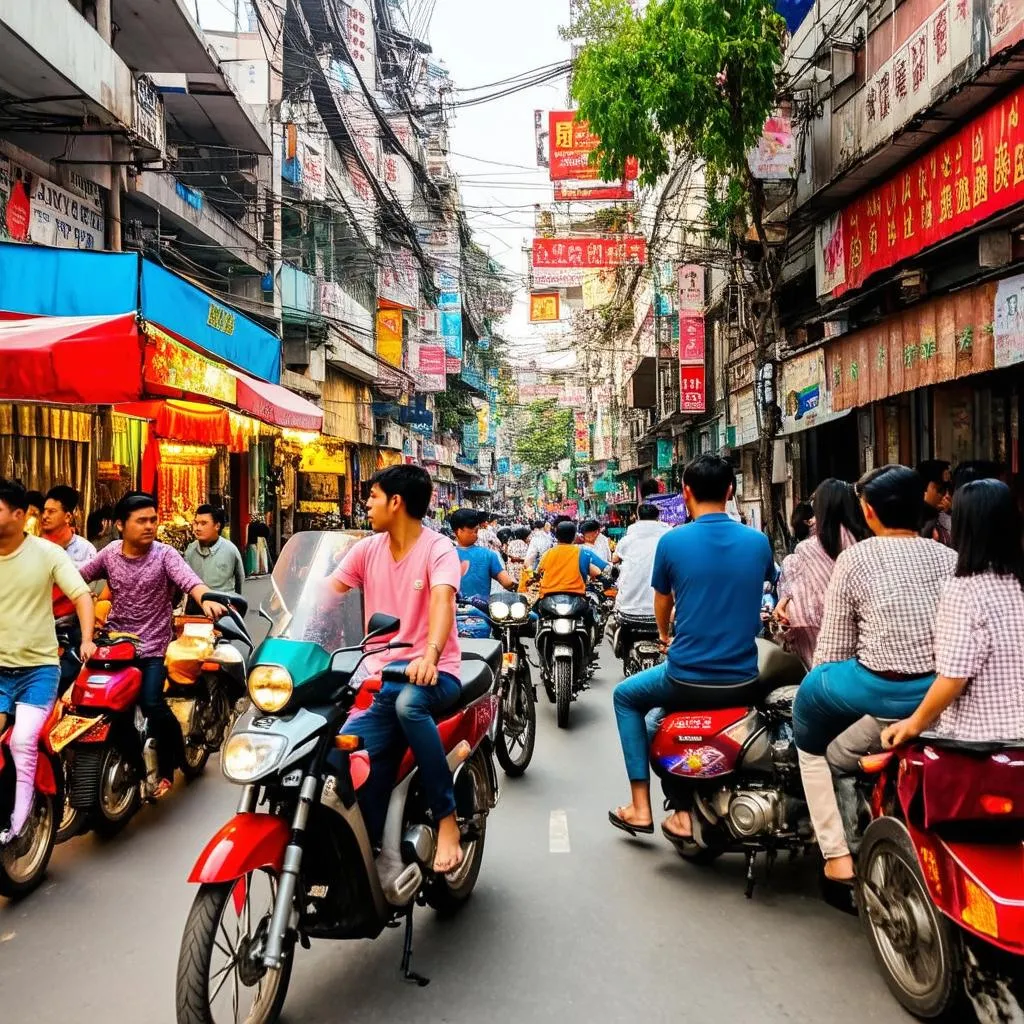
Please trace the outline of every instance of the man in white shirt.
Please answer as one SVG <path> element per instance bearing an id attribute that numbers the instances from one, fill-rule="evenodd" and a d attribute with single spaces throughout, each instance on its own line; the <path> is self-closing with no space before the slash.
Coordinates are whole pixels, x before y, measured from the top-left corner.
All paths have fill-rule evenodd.
<path id="1" fill-rule="evenodd" d="M 609 539 L 601 531 L 600 523 L 596 520 L 587 520 L 582 527 L 583 545 L 591 550 L 606 562 L 612 562 L 612 554 Z"/>
<path id="2" fill-rule="evenodd" d="M 96 547 L 74 529 L 74 517 L 79 505 L 79 493 L 73 488 L 66 485 L 59 485 L 54 487 L 47 493 L 41 516 L 42 536 L 63 548 L 77 568 L 84 564 L 97 554 Z"/>
<path id="3" fill-rule="evenodd" d="M 659 521 L 659 510 L 654 504 L 640 504 L 638 511 L 638 521 L 629 527 L 619 544 L 613 557 L 613 563 L 621 564 L 615 610 L 623 615 L 634 617 L 654 615 L 654 592 L 651 583 L 653 565 L 658 542 L 671 527 Z"/>
<path id="4" fill-rule="evenodd" d="M 554 546 L 551 523 L 544 520 L 535 520 L 532 525 L 532 532 L 529 539 L 527 551 L 524 562 L 526 569 L 536 570 L 544 553 Z"/>

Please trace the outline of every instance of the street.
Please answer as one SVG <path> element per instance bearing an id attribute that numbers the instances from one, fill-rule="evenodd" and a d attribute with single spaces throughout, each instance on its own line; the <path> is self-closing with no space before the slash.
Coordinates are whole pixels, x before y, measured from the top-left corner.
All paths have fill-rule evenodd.
<path id="1" fill-rule="evenodd" d="M 489 822 L 483 869 L 473 898 L 460 917 L 440 922 L 428 910 L 418 911 L 414 968 L 432 980 L 422 989 L 400 980 L 401 930 L 389 931 L 376 942 L 315 943 L 311 951 L 297 950 L 297 962 L 282 1020 L 291 1024 L 336 1021 L 368 1021 L 459 1022 L 475 1020 L 557 1022 L 757 1020 L 766 1024 L 893 1022 L 908 1020 L 887 992 L 855 920 L 833 912 L 816 898 L 816 861 L 779 862 L 769 883 L 759 885 L 751 902 L 743 898 L 743 860 L 729 857 L 707 870 L 684 863 L 660 837 L 632 841 L 607 825 L 606 811 L 627 796 L 610 697 L 620 671 L 606 646 L 593 687 L 573 706 L 570 730 L 556 730 L 553 707 L 541 696 L 535 757 L 523 779 L 502 781 L 501 799 Z M 97 1018 L 116 1024 L 173 1024 L 175 971 L 181 930 L 194 894 L 186 879 L 195 856 L 233 810 L 238 791 L 223 779 L 214 760 L 205 777 L 141 812 L 121 836 L 107 843 L 86 835 L 57 848 L 44 886 L 21 904 L 0 903 L 0 993 L 4 1020 L 30 1020 L 45 1024 Z M 266 586 L 257 582 L 246 589 L 256 599 Z"/>

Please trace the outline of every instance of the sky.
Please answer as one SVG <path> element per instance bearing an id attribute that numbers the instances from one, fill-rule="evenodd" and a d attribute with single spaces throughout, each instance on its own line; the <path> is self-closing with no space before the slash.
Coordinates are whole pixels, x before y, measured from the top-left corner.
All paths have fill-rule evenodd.
<path id="1" fill-rule="evenodd" d="M 530 245 L 534 232 L 534 204 L 551 202 L 552 190 L 546 169 L 536 167 L 533 110 L 565 109 L 567 81 L 563 78 L 491 102 L 456 110 L 450 136 L 450 162 L 459 178 L 464 206 L 476 240 L 497 260 L 522 279 L 528 265 L 522 247 Z M 568 60 L 570 46 L 559 37 L 558 29 L 568 21 L 568 0 L 516 0 L 510 5 L 489 0 L 437 0 L 428 36 L 435 60 L 444 60 L 455 87 L 465 89 L 506 79 L 538 67 Z M 524 353 L 543 351 L 542 334 L 528 324 L 525 287 L 503 329 Z M 482 94 L 469 92 L 455 99 Z"/>

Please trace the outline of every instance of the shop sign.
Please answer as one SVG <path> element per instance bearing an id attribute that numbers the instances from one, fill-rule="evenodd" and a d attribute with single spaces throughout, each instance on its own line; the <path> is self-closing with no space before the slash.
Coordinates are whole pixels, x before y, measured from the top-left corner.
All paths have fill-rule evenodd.
<path id="1" fill-rule="evenodd" d="M 210 302 L 207 324 L 215 330 L 229 336 L 235 334 L 236 317 L 234 313 L 215 302 Z"/>
<path id="2" fill-rule="evenodd" d="M 890 267 L 947 238 L 953 236 L 1024 200 L 1024 126 L 1020 125 L 1024 106 L 1024 87 L 1021 87 L 881 186 L 874 189 L 843 210 L 840 242 L 846 279 L 831 291 L 836 296 L 862 285 L 872 274 Z"/>
<path id="3" fill-rule="evenodd" d="M 326 167 L 324 154 L 319 147 L 303 135 L 301 150 L 302 157 L 301 170 L 301 191 L 303 198 L 318 202 L 324 202 L 327 196 L 326 179 Z"/>
<path id="4" fill-rule="evenodd" d="M 560 318 L 560 294 L 555 292 L 531 293 L 530 298 L 529 321 L 532 323 L 542 323 L 557 322 Z"/>
<path id="5" fill-rule="evenodd" d="M 590 460 L 590 423 L 586 412 L 577 411 L 574 416 L 575 457 L 577 462 L 585 462 Z"/>
<path id="6" fill-rule="evenodd" d="M 390 245 L 385 247 L 383 261 L 378 271 L 378 297 L 411 310 L 417 309 L 419 302 L 419 278 L 418 267 L 410 250 L 404 246 Z"/>
<path id="7" fill-rule="evenodd" d="M 591 154 L 600 146 L 600 138 L 589 130 L 588 122 L 579 120 L 575 111 L 551 111 L 549 115 L 549 174 L 552 181 L 576 180 L 581 181 L 595 181 L 599 179 L 599 169 L 590 163 Z M 634 157 L 626 161 L 625 179 L 634 180 L 638 177 L 638 164 Z"/>
<path id="8" fill-rule="evenodd" d="M 419 364 L 418 369 L 421 387 L 426 392 L 437 392 L 446 390 L 446 357 L 444 347 L 440 345 L 433 345 L 419 344 L 418 349 Z"/>
<path id="9" fill-rule="evenodd" d="M 165 150 L 165 121 L 163 100 L 158 90 L 148 75 L 140 73 L 134 77 L 133 114 L 133 131 L 147 143 L 163 157 Z"/>
<path id="10" fill-rule="evenodd" d="M 532 271 L 531 280 L 534 288 L 578 288 L 584 286 L 586 278 L 594 271 L 588 271 L 581 267 L 539 267 L 535 266 Z"/>
<path id="11" fill-rule="evenodd" d="M 703 266 L 689 264 L 680 267 L 678 272 L 679 292 L 678 307 L 681 312 L 699 312 L 703 315 L 705 303 L 705 276 Z"/>
<path id="12" fill-rule="evenodd" d="M 867 328 L 846 335 L 826 346 L 826 376 L 834 411 L 851 409 L 922 387 L 993 369 L 997 285 L 993 281 L 987 283 L 924 302 Z"/>
<path id="13" fill-rule="evenodd" d="M 538 238 L 534 240 L 532 263 L 534 268 L 582 268 L 586 269 L 610 267 L 625 265 L 641 265 L 646 262 L 646 241 L 643 236 L 622 235 L 609 238 Z"/>
<path id="14" fill-rule="evenodd" d="M 401 311 L 392 309 L 382 309 L 377 312 L 377 353 L 380 358 L 391 365 L 397 367 L 402 366 L 403 344 L 403 320 Z"/>
<path id="15" fill-rule="evenodd" d="M 796 159 L 796 146 L 791 119 L 787 116 L 778 114 L 767 119 L 760 139 L 757 145 L 748 155 L 751 172 L 755 178 L 763 180 L 787 180 L 795 177 Z"/>
<path id="16" fill-rule="evenodd" d="M 680 413 L 702 413 L 706 411 L 706 368 L 704 364 L 694 365 L 684 365 L 680 365 Z"/>
<path id="17" fill-rule="evenodd" d="M 1016 275 L 998 283 L 995 300 L 994 321 L 994 366 L 998 368 L 1013 365 L 1024 361 L 1024 275 Z"/>
<path id="18" fill-rule="evenodd" d="M 1024 3 L 1020 0 L 986 0 L 989 14 L 990 48 L 991 55 L 1008 48 L 1024 38 Z"/>
<path id="19" fill-rule="evenodd" d="M 681 363 L 703 363 L 705 358 L 705 323 L 703 314 L 696 316 L 682 316 L 679 323 L 679 359 Z"/>
<path id="20" fill-rule="evenodd" d="M 826 386 L 825 352 L 822 348 L 787 359 L 781 368 L 780 383 L 783 422 L 782 433 L 789 433 L 808 428 L 831 417 L 831 395 Z"/>
<path id="21" fill-rule="evenodd" d="M 671 439 L 667 438 L 658 438 L 656 448 L 656 470 L 660 472 L 668 470 L 671 468 L 673 460 L 673 443 Z"/>
<path id="22" fill-rule="evenodd" d="M 19 178 L 11 184 L 5 212 L 5 220 L 8 233 L 13 240 L 20 241 L 26 241 L 28 237 L 29 225 L 31 214 L 30 202 L 26 193 L 24 184 Z"/>
<path id="23" fill-rule="evenodd" d="M 619 183 L 609 182 L 591 183 L 571 181 L 559 182 L 554 185 L 554 202 L 597 201 L 612 201 L 627 202 L 635 199 L 635 181 L 624 180 Z"/>
<path id="24" fill-rule="evenodd" d="M 144 379 L 147 383 L 197 396 L 209 398 L 231 405 L 236 405 L 236 379 L 226 367 L 206 357 L 171 338 L 148 323 L 145 330 L 149 340 L 145 350 Z"/>
<path id="25" fill-rule="evenodd" d="M 756 441 L 759 436 L 755 398 L 755 389 L 751 387 L 744 391 L 730 395 L 730 425 L 735 431 L 735 446 L 739 447 Z"/>
<path id="26" fill-rule="evenodd" d="M 463 353 L 463 343 L 462 316 L 461 312 L 443 312 L 441 316 L 441 334 L 444 340 L 445 351 L 448 356 L 461 360 Z"/>

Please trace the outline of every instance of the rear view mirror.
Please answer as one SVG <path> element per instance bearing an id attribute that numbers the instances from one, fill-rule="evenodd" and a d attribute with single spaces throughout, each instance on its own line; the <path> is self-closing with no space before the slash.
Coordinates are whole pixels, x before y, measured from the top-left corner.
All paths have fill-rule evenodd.
<path id="1" fill-rule="evenodd" d="M 401 622 L 397 617 L 379 612 L 373 614 L 368 621 L 366 634 L 363 643 L 395 633 L 400 629 Z"/>
<path id="2" fill-rule="evenodd" d="M 253 645 L 248 633 L 244 629 L 239 620 L 233 615 L 229 614 L 222 617 L 218 622 L 216 627 L 222 636 L 229 640 L 241 642 L 252 649 Z"/>

